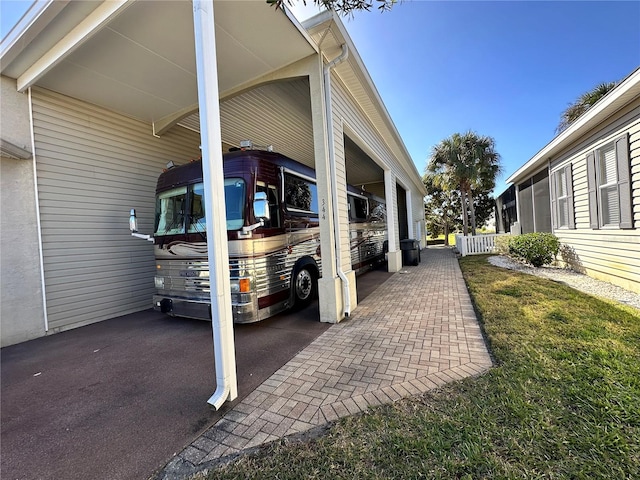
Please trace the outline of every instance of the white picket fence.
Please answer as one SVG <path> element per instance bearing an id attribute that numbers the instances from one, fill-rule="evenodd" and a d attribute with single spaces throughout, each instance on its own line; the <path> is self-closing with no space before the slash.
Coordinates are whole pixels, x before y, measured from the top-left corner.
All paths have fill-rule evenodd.
<path id="1" fill-rule="evenodd" d="M 491 253 L 495 251 L 495 238 L 508 235 L 510 234 L 484 234 L 473 236 L 464 236 L 460 234 L 455 234 L 456 247 L 462 256 L 473 255 L 478 254 Z"/>

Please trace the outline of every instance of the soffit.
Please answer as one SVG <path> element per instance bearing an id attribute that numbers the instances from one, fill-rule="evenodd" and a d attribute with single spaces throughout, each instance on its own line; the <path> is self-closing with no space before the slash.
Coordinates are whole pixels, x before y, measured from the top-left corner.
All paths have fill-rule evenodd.
<path id="1" fill-rule="evenodd" d="M 197 104 L 197 92 L 192 1 L 133 1 L 105 25 L 93 32 L 73 51 L 35 83 L 40 86 L 150 123 Z M 236 2 L 214 1 L 219 90 L 223 92 L 290 64 L 313 53 L 315 49 L 282 10 L 273 9 L 262 0 Z M 6 66 L 3 60 L 2 74 L 16 79 L 102 3 L 91 1 L 75 1 L 69 3 L 48 23 L 28 45 L 17 43 L 15 49 L 4 57 L 11 60 Z M 27 30 L 23 37 L 30 37 Z"/>

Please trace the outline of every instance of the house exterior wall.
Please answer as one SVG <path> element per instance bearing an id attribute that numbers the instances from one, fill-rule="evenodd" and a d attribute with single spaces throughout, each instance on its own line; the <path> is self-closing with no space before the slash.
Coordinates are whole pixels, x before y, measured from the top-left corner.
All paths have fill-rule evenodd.
<path id="1" fill-rule="evenodd" d="M 152 233 L 154 219 L 156 179 L 170 159 L 178 164 L 199 156 L 199 134 L 177 127 L 160 138 L 152 136 L 150 125 L 44 89 L 34 89 L 32 94 L 36 162 L 48 322 L 51 333 L 150 308 L 154 285 L 155 260 L 151 243 L 131 237 L 128 226 L 129 210 L 135 207 L 138 214 L 140 231 Z"/>
<path id="2" fill-rule="evenodd" d="M 640 99 L 636 99 L 621 111 L 572 145 L 561 154 L 551 160 L 550 169 L 552 175 L 570 165 L 573 194 L 573 212 L 576 227 L 558 227 L 553 230 L 562 243 L 570 246 L 564 257 L 573 267 L 599 279 L 607 281 L 632 291 L 640 293 L 640 216 Z M 599 148 L 613 141 L 623 135 L 628 135 L 633 217 L 634 221 L 632 229 L 605 227 L 594 230 L 591 226 L 589 189 L 587 175 L 587 156 Z"/>
<path id="3" fill-rule="evenodd" d="M 334 125 L 334 138 L 339 139 L 335 143 L 343 143 L 343 125 L 348 124 L 350 138 L 355 135 L 360 143 L 364 143 L 371 158 L 385 170 L 390 172 L 393 179 L 410 190 L 411 194 L 411 218 L 407 218 L 410 233 L 419 238 L 414 230 L 416 222 L 424 221 L 424 212 L 422 195 L 413 188 L 406 187 L 414 184 L 411 177 L 406 173 L 380 135 L 357 104 L 344 85 L 335 74 L 332 78 L 332 90 Z M 385 197 L 387 204 L 387 209 L 395 220 L 399 219 L 396 197 L 396 182 L 393 182 L 391 196 L 386 191 L 372 192 Z M 344 145 L 336 149 L 336 160 L 341 166 L 340 173 L 345 176 L 340 178 L 339 183 L 345 183 L 346 175 L 344 168 Z M 394 246 L 393 250 L 399 250 L 400 246 L 397 225 L 394 234 L 389 237 L 390 250 Z M 345 224 L 348 218 L 347 212 L 344 213 Z"/>
<path id="4" fill-rule="evenodd" d="M 0 163 L 0 245 L 0 343 L 2 347 L 36 338 L 44 335 L 45 331 L 40 262 L 33 158 L 20 160 L 2 157 Z M 15 86 L 15 80 L 2 76 L 0 84 L 2 139 L 31 152 L 31 133 L 28 95 L 17 93 Z"/>

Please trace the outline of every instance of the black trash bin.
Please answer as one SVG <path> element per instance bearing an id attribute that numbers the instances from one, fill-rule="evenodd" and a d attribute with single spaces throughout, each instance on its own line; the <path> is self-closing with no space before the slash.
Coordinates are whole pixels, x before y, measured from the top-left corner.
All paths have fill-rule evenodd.
<path id="1" fill-rule="evenodd" d="M 405 239 L 400 241 L 400 243 L 402 254 L 402 258 L 403 266 L 411 265 L 416 266 L 420 263 L 420 254 L 419 241 L 412 239 Z"/>

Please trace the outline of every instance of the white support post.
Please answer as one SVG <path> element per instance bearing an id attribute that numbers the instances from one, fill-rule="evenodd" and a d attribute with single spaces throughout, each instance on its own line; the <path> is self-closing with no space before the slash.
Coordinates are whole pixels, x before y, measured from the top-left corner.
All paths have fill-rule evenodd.
<path id="1" fill-rule="evenodd" d="M 237 396 L 237 383 L 229 269 L 223 172 L 223 162 L 221 148 L 221 138 L 214 16 L 212 0 L 193 0 L 195 47 L 200 121 L 204 192 L 206 200 L 206 222 L 207 244 L 210 278 L 211 312 L 216 375 L 216 390 L 207 402 L 218 410 L 226 400 L 233 401 Z"/>

